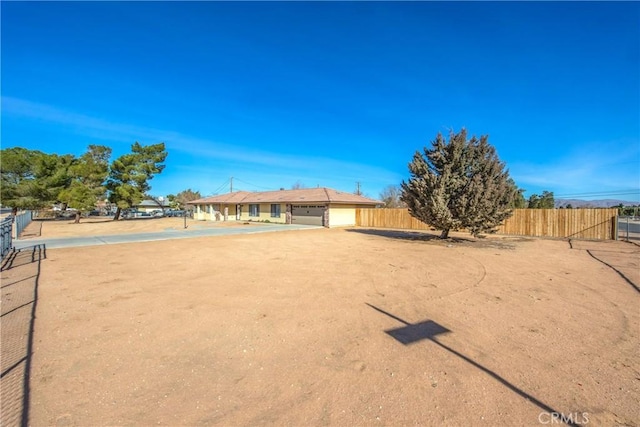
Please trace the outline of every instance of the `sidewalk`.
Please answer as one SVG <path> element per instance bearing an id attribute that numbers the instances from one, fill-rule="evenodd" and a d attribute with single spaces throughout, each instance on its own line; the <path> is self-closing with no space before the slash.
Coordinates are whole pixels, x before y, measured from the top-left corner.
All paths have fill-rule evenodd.
<path id="1" fill-rule="evenodd" d="M 258 227 L 253 226 L 226 228 L 200 228 L 194 227 L 181 230 L 173 229 L 169 229 L 158 232 L 151 232 L 97 236 L 54 238 L 39 238 L 20 240 L 14 240 L 14 248 L 17 250 L 36 245 L 45 245 L 47 249 L 103 245 L 167 240 L 203 237 L 209 237 L 229 235 L 251 234 L 271 232 L 312 229 L 320 229 L 323 227 L 306 225 L 288 224 L 271 224 Z"/>

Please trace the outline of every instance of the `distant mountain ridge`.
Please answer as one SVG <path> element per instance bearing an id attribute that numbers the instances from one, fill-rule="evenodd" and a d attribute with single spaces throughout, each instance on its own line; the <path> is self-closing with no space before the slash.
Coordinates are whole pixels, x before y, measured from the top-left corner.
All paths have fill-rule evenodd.
<path id="1" fill-rule="evenodd" d="M 620 205 L 621 203 L 625 206 L 636 206 L 640 204 L 640 203 L 636 202 L 626 201 L 615 199 L 586 200 L 577 199 L 555 199 L 554 204 L 555 208 L 565 207 L 570 204 L 574 208 L 605 208 L 614 207 Z"/>

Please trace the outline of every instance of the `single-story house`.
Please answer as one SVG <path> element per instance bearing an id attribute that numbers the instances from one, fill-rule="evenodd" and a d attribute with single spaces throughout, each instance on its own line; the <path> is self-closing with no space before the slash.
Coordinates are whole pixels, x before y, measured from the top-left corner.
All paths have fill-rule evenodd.
<path id="1" fill-rule="evenodd" d="M 165 210 L 170 208 L 170 205 L 167 199 L 163 198 L 164 199 L 156 201 L 148 199 L 144 200 L 134 207 L 136 210 L 143 212 L 151 212 L 157 210 Z"/>
<path id="2" fill-rule="evenodd" d="M 356 225 L 356 207 L 374 207 L 382 202 L 351 193 L 338 191 L 330 188 L 319 187 L 315 188 L 258 192 L 239 191 L 195 200 L 187 203 L 194 206 L 194 219 L 198 220 L 221 221 L 257 221 L 290 224 L 299 224 L 316 225 L 328 227 L 351 226 Z"/>

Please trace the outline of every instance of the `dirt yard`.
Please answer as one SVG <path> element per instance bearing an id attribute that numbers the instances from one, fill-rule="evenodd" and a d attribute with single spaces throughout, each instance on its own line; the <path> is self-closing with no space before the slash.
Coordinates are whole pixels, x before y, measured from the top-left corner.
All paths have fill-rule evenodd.
<path id="1" fill-rule="evenodd" d="M 496 238 L 474 240 L 462 234 L 443 242 L 428 234 L 357 229 L 312 230 L 49 250 L 40 271 L 30 384 L 30 425 L 67 425 L 376 426 L 546 425 L 562 417 L 576 425 L 640 425 L 640 247 L 627 243 Z M 70 235 L 81 228 L 102 235 L 132 222 L 100 223 L 86 221 L 84 225 L 43 223 L 41 237 Z M 170 226 L 160 221 L 180 221 L 168 217 L 146 226 Z"/>

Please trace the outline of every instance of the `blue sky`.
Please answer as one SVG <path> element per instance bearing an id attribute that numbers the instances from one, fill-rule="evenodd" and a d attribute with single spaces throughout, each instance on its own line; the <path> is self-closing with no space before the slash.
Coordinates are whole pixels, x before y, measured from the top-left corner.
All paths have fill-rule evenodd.
<path id="1" fill-rule="evenodd" d="M 169 153 L 166 170 L 151 181 L 153 195 L 160 196 L 190 188 L 207 195 L 228 191 L 229 177 L 234 176 L 234 189 L 253 190 L 290 188 L 295 183 L 354 191 L 359 181 L 363 192 L 376 199 L 383 188 L 408 178 L 407 164 L 415 151 L 431 143 L 437 133 L 466 128 L 471 134 L 487 135 L 516 182 L 528 195 L 552 190 L 556 196 L 588 199 L 613 198 L 640 202 L 640 4 L 604 2 L 401 2 L 1 2 L 2 148 L 19 146 L 48 152 L 82 154 L 90 143 L 112 146 L 115 157 L 128 152 L 133 141 L 149 144 L 164 141 Z"/>

